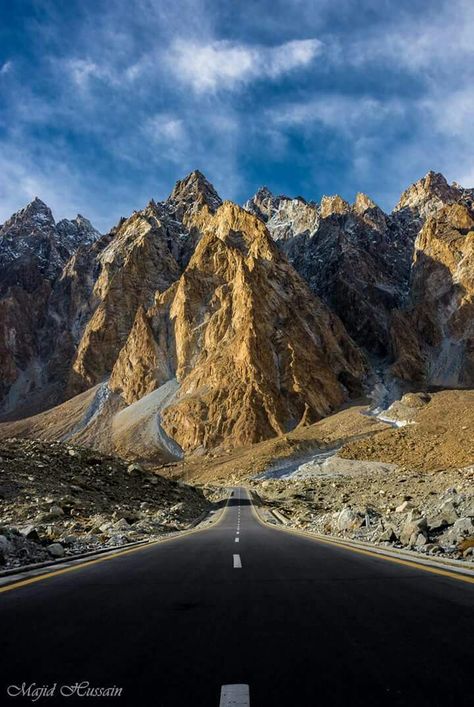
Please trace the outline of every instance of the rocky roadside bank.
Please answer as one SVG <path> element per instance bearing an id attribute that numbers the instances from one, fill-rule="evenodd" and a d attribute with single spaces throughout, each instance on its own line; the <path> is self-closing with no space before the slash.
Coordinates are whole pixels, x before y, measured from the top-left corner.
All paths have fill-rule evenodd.
<path id="1" fill-rule="evenodd" d="M 224 491 L 208 486 L 198 488 L 165 478 L 136 464 L 129 464 L 120 459 L 80 447 L 61 443 L 14 439 L 0 442 L 0 570 L 143 540 L 157 538 L 167 533 L 183 530 L 224 495 Z"/>
<path id="2" fill-rule="evenodd" d="M 257 492 L 265 505 L 282 513 L 292 527 L 329 535 L 412 549 L 431 555 L 443 555 L 455 559 L 474 560 L 474 466 L 462 469 L 452 469 L 429 473 L 400 468 L 385 467 L 382 472 L 379 465 L 372 469 L 370 464 L 365 464 L 359 474 L 352 468 L 347 472 L 316 475 L 308 478 L 253 480 L 249 486 Z"/>

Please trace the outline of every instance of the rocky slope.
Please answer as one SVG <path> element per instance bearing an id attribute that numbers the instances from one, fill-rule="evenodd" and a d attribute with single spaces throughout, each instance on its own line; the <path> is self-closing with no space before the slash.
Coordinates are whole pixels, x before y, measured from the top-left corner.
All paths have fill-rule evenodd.
<path id="1" fill-rule="evenodd" d="M 137 464 L 127 464 L 117 458 L 68 444 L 11 439 L 0 442 L 0 569 L 36 562 L 139 540 L 149 539 L 184 528 L 211 508 L 211 501 L 216 495 L 212 488 L 205 488 L 205 492 L 145 470 Z"/>
<path id="2" fill-rule="evenodd" d="M 189 453 L 236 447 L 285 433 L 331 413 L 350 397 L 361 392 L 369 371 L 363 350 L 378 357 L 377 368 L 386 376 L 387 361 L 392 361 L 391 373 L 408 388 L 424 386 L 470 386 L 473 378 L 472 253 L 472 208 L 474 193 L 431 173 L 405 191 L 393 213 L 386 214 L 367 196 L 359 193 L 351 206 L 339 196 L 323 197 L 320 204 L 274 195 L 264 187 L 242 208 L 221 199 L 201 172 L 196 171 L 177 183 L 168 199 L 159 203 L 152 201 L 101 237 L 83 217 L 55 223 L 50 210 L 37 199 L 0 228 L 0 370 L 0 412 L 5 420 L 38 415 L 2 426 L 0 433 L 52 438 L 51 434 L 133 458 L 164 461 Z"/>
<path id="3" fill-rule="evenodd" d="M 34 407 L 34 399 L 40 404 L 47 405 L 54 401 L 55 375 L 51 370 L 54 360 L 63 361 L 64 355 L 56 355 L 67 343 L 58 336 L 67 329 L 67 322 L 54 316 L 54 292 L 60 281 L 63 270 L 79 247 L 93 247 L 100 235 L 82 215 L 72 221 L 64 220 L 56 223 L 49 208 L 40 199 L 36 199 L 12 217 L 0 228 L 0 348 L 0 369 L 2 373 L 0 387 L 1 406 L 3 411 L 18 414 L 27 400 Z"/>
<path id="4" fill-rule="evenodd" d="M 330 417 L 306 430 L 304 436 L 289 436 L 294 442 L 279 459 L 276 453 L 268 456 L 262 469 L 257 448 L 253 450 L 254 459 L 253 470 L 243 457 L 234 467 L 245 470 L 252 486 L 271 507 L 281 511 L 290 524 L 320 533 L 409 547 L 420 551 L 458 558 L 471 556 L 474 551 L 474 391 L 444 391 L 432 394 L 410 393 L 392 405 L 383 417 L 390 422 L 390 427 L 356 407 Z M 318 448 L 302 447 L 299 438 L 318 442 Z"/>
<path id="5" fill-rule="evenodd" d="M 0 340 L 0 367 L 4 373 L 0 393 L 0 412 L 4 418 L 20 416 L 46 408 L 94 385 L 110 374 L 116 358 L 127 337 L 139 306 L 149 307 L 156 292 L 166 290 L 179 276 L 189 260 L 200 237 L 200 221 L 211 215 L 221 202 L 214 189 L 200 172 L 194 172 L 177 184 L 168 200 L 161 203 L 150 202 L 146 208 L 121 221 L 108 235 L 101 237 L 82 215 L 71 221 L 64 220 L 56 223 L 48 207 L 37 199 L 12 217 L 0 230 L 0 318 L 3 334 Z"/>
<path id="6" fill-rule="evenodd" d="M 166 292 L 157 296 L 155 304 L 145 313 L 139 309 L 130 337 L 118 358 L 109 384 L 129 403 L 134 403 L 143 393 L 150 393 L 172 378 L 176 378 L 179 387 L 161 414 L 161 424 L 165 432 L 186 451 L 209 448 L 224 443 L 232 447 L 257 441 L 292 428 L 304 418 L 310 420 L 323 416 L 343 402 L 349 393 L 359 390 L 365 373 L 364 359 L 338 320 L 316 299 L 278 251 L 261 221 L 227 201 L 207 223 L 202 238 L 181 278 Z"/>
<path id="7" fill-rule="evenodd" d="M 406 381 L 443 387 L 474 387 L 474 212 L 463 204 L 456 203 L 444 207 L 428 218 L 416 241 L 409 302 L 406 309 L 394 313 L 392 333 L 394 353 L 396 360 L 392 370 L 396 376 Z"/>
<path id="8" fill-rule="evenodd" d="M 356 467 L 347 464 L 336 472 L 277 480 L 255 481 L 250 485 L 257 493 L 266 507 L 279 513 L 278 518 L 287 525 L 319 533 L 387 545 L 445 557 L 449 559 L 474 559 L 474 466 L 467 469 L 450 469 L 428 474 L 406 469 L 402 470 L 388 466 L 381 468 L 374 464 Z"/>
<path id="9" fill-rule="evenodd" d="M 308 283 L 315 294 L 321 297 L 339 316 L 354 339 L 371 353 L 387 357 L 392 351 L 392 313 L 406 303 L 410 286 L 410 275 L 417 234 L 425 221 L 445 205 L 453 203 L 473 205 L 474 191 L 449 184 L 441 174 L 431 172 L 406 190 L 391 215 L 385 214 L 366 194 L 358 193 L 352 206 L 339 196 L 323 197 L 320 204 L 306 201 L 300 197 L 293 199 L 283 196 L 275 196 L 264 186 L 244 207 L 265 222 L 272 236 L 292 264 Z"/>
<path id="10" fill-rule="evenodd" d="M 419 228 L 427 218 L 435 215 L 438 210 L 446 205 L 454 203 L 461 203 L 472 208 L 474 197 L 474 189 L 467 189 L 455 183 L 450 185 L 442 174 L 431 171 L 404 191 L 394 209 L 394 214 L 405 220 L 408 224 L 414 220 Z"/>
<path id="11" fill-rule="evenodd" d="M 323 198 L 320 204 L 306 202 L 300 198 L 275 197 L 266 189 L 261 189 L 245 207 L 264 221 L 274 239 L 296 269 L 308 283 L 314 293 L 322 298 L 331 309 L 337 313 L 355 340 L 371 352 L 383 355 L 389 350 L 390 312 L 401 303 L 407 286 L 409 267 L 410 238 L 398 228 L 396 221 L 382 212 L 366 195 L 358 194 L 355 203 L 351 206 L 338 196 Z"/>

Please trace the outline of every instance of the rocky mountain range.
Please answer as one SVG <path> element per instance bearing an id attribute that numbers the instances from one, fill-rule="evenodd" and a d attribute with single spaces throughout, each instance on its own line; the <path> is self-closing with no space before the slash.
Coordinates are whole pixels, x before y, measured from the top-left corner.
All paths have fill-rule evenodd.
<path id="1" fill-rule="evenodd" d="M 167 460 L 187 454 L 243 446 L 281 434 L 330 414 L 350 398 L 369 391 L 375 370 L 398 382 L 405 391 L 431 386 L 470 387 L 474 382 L 474 190 L 465 189 L 432 172 L 406 190 L 392 213 L 386 215 L 368 196 L 359 193 L 351 206 L 339 196 L 324 196 L 319 203 L 275 195 L 263 187 L 243 207 L 223 201 L 203 175 L 196 171 L 177 183 L 169 198 L 124 218 L 108 234 L 100 235 L 84 217 L 56 222 L 47 206 L 37 198 L 0 227 L 0 408 L 2 419 L 22 421 L 0 425 L 0 434 L 70 440 L 135 457 Z"/>

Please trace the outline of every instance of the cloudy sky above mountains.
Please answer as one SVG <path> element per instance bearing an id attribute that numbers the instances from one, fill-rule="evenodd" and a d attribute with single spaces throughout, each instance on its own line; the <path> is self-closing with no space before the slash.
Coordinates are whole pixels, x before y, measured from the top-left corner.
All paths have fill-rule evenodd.
<path id="1" fill-rule="evenodd" d="M 432 168 L 467 186 L 474 186 L 474 5 L 471 0 L 259 0 L 172 0 L 70 0 L 66 3 L 46 0 L 0 0 L 0 223 L 36 195 L 48 203 L 58 218 L 83 213 L 102 231 L 150 200 L 166 197 L 175 180 L 198 167 L 225 197 L 242 202 L 264 183 L 274 192 L 316 199 L 336 191 L 351 202 L 357 190 L 368 192 L 383 208 L 391 210 L 401 190 Z"/>

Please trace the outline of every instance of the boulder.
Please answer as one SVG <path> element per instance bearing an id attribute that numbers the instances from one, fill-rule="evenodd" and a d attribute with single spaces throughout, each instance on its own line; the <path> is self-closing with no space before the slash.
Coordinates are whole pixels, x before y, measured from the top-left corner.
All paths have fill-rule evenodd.
<path id="1" fill-rule="evenodd" d="M 60 506 L 56 505 L 52 505 L 47 512 L 40 515 L 39 519 L 42 522 L 46 522 L 56 520 L 64 516 L 64 511 Z"/>
<path id="2" fill-rule="evenodd" d="M 110 526 L 110 530 L 111 530 L 115 533 L 119 533 L 122 531 L 128 531 L 130 530 L 130 526 L 126 519 L 124 517 L 117 521 L 117 522 Z"/>
<path id="3" fill-rule="evenodd" d="M 349 507 L 348 506 L 343 508 L 340 512 L 337 517 L 336 524 L 338 530 L 346 531 L 354 529 L 360 527 L 363 521 L 359 514 Z"/>
<path id="4" fill-rule="evenodd" d="M 438 515 L 446 521 L 448 525 L 455 523 L 458 518 L 458 514 L 455 506 L 452 500 L 446 500 L 441 506 L 439 510 Z"/>
<path id="5" fill-rule="evenodd" d="M 452 531 L 458 533 L 459 535 L 466 536 L 474 534 L 474 525 L 471 518 L 460 518 L 453 524 Z"/>
<path id="6" fill-rule="evenodd" d="M 414 545 L 418 540 L 420 534 L 427 536 L 427 519 L 422 517 L 414 520 L 409 518 L 402 526 L 399 537 L 400 541 L 403 545 Z"/>
<path id="7" fill-rule="evenodd" d="M 21 535 L 27 539 L 39 543 L 40 539 L 37 529 L 34 525 L 28 525 L 20 529 Z"/>
<path id="8" fill-rule="evenodd" d="M 64 556 L 65 552 L 65 551 L 61 543 L 51 543 L 47 548 L 49 554 L 54 558 L 60 558 Z"/>
<path id="9" fill-rule="evenodd" d="M 402 513 L 409 509 L 411 506 L 409 502 L 410 501 L 405 500 L 404 502 L 395 508 L 395 512 L 400 513 Z"/>
<path id="10" fill-rule="evenodd" d="M 127 469 L 128 473 L 132 474 L 137 473 L 143 473 L 144 471 L 143 467 L 139 464 L 135 463 L 133 463 L 129 465 Z"/>
<path id="11" fill-rule="evenodd" d="M 379 534 L 375 541 L 382 542 L 393 542 L 398 539 L 395 530 L 392 526 L 388 526 Z"/>
<path id="12" fill-rule="evenodd" d="M 112 526 L 112 523 L 108 522 L 106 522 L 99 526 L 99 528 L 100 532 L 104 533 L 108 531 Z"/>
<path id="13" fill-rule="evenodd" d="M 423 546 L 427 544 L 427 537 L 423 533 L 419 533 L 414 543 L 415 547 Z"/>
<path id="14" fill-rule="evenodd" d="M 474 527 L 471 518 L 460 518 L 441 536 L 440 540 L 445 543 L 451 544 L 461 542 L 463 538 L 469 537 L 474 534 Z"/>
<path id="15" fill-rule="evenodd" d="M 0 535 L 0 552 L 4 557 L 8 555 L 11 551 L 12 547 L 12 544 L 5 535 Z"/>

